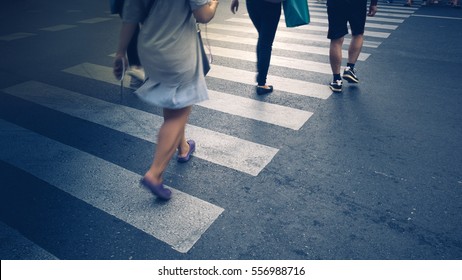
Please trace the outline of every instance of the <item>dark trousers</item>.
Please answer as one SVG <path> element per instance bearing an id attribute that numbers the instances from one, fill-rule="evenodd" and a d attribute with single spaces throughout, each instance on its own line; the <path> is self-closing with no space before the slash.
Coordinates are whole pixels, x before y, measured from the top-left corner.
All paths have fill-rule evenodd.
<path id="1" fill-rule="evenodd" d="M 258 41 L 256 50 L 257 56 L 257 72 L 258 70 L 257 81 L 258 85 L 262 86 L 266 84 L 266 80 L 270 63 L 272 49 L 272 45 L 274 40 L 281 14 L 281 3 L 272 3 L 261 0 L 247 0 L 246 3 L 249 16 L 258 33 Z"/>

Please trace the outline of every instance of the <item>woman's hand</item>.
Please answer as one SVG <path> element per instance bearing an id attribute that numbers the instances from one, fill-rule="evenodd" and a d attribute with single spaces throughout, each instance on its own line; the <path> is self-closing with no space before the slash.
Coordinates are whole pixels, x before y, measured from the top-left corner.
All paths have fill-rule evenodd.
<path id="1" fill-rule="evenodd" d="M 377 10 L 377 5 L 370 5 L 369 10 L 367 15 L 371 17 L 375 16 L 375 13 L 376 15 L 378 8 Z"/>
<path id="2" fill-rule="evenodd" d="M 128 60 L 125 54 L 116 54 L 116 56 L 113 63 L 113 73 L 116 79 L 120 80 L 119 81 L 123 79 L 124 77 L 125 72 L 128 66 Z"/>
<path id="3" fill-rule="evenodd" d="M 133 23 L 123 22 L 120 32 L 119 38 L 119 42 L 116 54 L 113 65 L 113 73 L 115 77 L 119 80 L 123 79 L 124 73 L 128 66 L 128 60 L 126 56 L 128 45 L 138 25 L 137 23 Z"/>
<path id="4" fill-rule="evenodd" d="M 239 5 L 239 1 L 237 0 L 232 0 L 230 8 L 232 13 L 234 14 L 238 11 Z"/>

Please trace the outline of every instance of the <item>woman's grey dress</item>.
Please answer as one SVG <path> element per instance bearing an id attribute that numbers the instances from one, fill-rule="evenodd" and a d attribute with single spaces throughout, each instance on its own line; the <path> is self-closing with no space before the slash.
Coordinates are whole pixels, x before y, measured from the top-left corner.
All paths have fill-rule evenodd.
<path id="1" fill-rule="evenodd" d="M 148 80 L 135 92 L 144 101 L 163 108 L 176 109 L 183 108 L 208 99 L 207 89 L 203 72 L 201 55 L 197 33 L 196 22 L 192 11 L 208 3 L 209 0 L 127 0 L 124 8 L 123 21 L 142 24 L 138 39 L 138 52 Z M 155 1 L 146 18 L 145 17 L 149 1 Z"/>

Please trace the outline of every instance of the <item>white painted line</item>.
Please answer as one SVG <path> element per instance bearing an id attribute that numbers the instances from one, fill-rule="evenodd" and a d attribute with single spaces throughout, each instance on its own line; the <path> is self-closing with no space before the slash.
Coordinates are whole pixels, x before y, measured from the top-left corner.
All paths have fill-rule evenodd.
<path id="1" fill-rule="evenodd" d="M 325 32 L 327 35 L 328 27 L 328 26 L 306 25 L 303 25 L 296 28 L 300 30 L 318 31 Z M 366 30 L 365 35 L 366 36 L 382 38 L 388 38 L 390 34 L 391 33 L 385 32 L 379 32 Z M 246 18 L 231 18 L 227 20 L 228 22 L 241 23 L 246 24 L 253 27 L 251 20 Z M 279 26 L 284 26 L 285 28 L 285 23 L 281 21 L 280 20 Z M 279 30 L 276 34 L 278 37 L 280 34 Z M 242 26 L 241 26 L 241 28 L 247 28 Z M 301 33 L 297 33 L 295 34 L 299 34 Z"/>
<path id="2" fill-rule="evenodd" d="M 367 21 L 365 22 L 376 21 L 380 22 L 397 23 L 402 23 L 405 21 L 402 19 L 389 18 L 383 17 L 376 16 L 372 17 L 367 17 Z M 321 18 L 326 20 L 327 23 L 327 12 L 314 12 L 310 11 L 310 20 L 312 20 L 315 18 Z"/>
<path id="3" fill-rule="evenodd" d="M 398 9 L 391 7 L 379 6 L 378 10 L 381 11 L 392 13 L 405 14 L 411 14 L 415 13 L 415 11 L 414 9 L 404 8 L 405 7 Z"/>
<path id="4" fill-rule="evenodd" d="M 412 12 L 413 14 L 413 11 L 401 13 L 399 11 L 396 13 L 393 12 L 395 11 L 388 9 L 382 9 L 380 5 L 378 8 L 378 11 L 376 15 L 377 16 L 394 17 L 405 18 L 409 17 Z M 310 8 L 310 14 L 313 10 L 313 12 L 322 12 L 327 13 L 326 7 L 311 7 L 310 5 L 309 10 Z"/>
<path id="5" fill-rule="evenodd" d="M 315 98 L 326 99 L 331 96 L 332 92 L 327 85 L 318 84 L 287 78 L 276 76 L 268 75 L 267 79 L 270 84 L 274 85 L 276 91 L 283 91 L 291 93 Z M 256 73 L 248 71 L 231 68 L 218 65 L 212 65 L 211 71 L 209 72 L 208 76 L 221 79 L 251 85 L 256 85 L 255 79 Z"/>
<path id="6" fill-rule="evenodd" d="M 386 7 L 387 9 L 396 10 L 411 10 L 415 11 L 419 10 L 419 7 L 414 6 L 410 7 L 406 7 L 401 4 L 398 3 L 398 5 L 380 5 L 382 7 Z"/>
<path id="7" fill-rule="evenodd" d="M 411 14 L 415 12 L 415 10 L 410 9 L 402 7 L 401 9 L 395 9 L 386 7 L 382 5 L 379 5 L 378 7 L 378 11 L 382 11 L 400 14 Z M 327 12 L 327 8 L 324 4 L 324 6 L 311 5 L 311 3 L 309 9 L 311 13 L 311 11 L 321 11 Z"/>
<path id="8" fill-rule="evenodd" d="M 303 125 L 314 113 L 270 103 L 258 101 L 247 98 L 236 96 L 215 91 L 209 90 L 209 94 L 210 100 L 202 102 L 198 105 L 211 109 L 234 115 L 252 119 L 288 128 L 295 130 L 299 130 Z"/>
<path id="9" fill-rule="evenodd" d="M 327 35 L 328 30 L 328 26 L 323 26 L 307 25 L 303 25 L 305 26 L 296 27 L 301 30 L 317 31 L 321 31 L 326 33 Z M 365 36 L 381 38 L 387 38 L 391 35 L 390 34 L 389 32 L 385 32 L 371 31 L 367 29 L 366 28 L 364 35 Z"/>
<path id="10" fill-rule="evenodd" d="M 370 21 L 378 21 L 399 23 L 404 21 L 402 20 L 396 19 L 392 19 L 377 17 L 373 16 L 375 17 L 368 17 L 368 19 L 366 22 L 366 28 L 374 28 L 391 30 L 395 30 L 398 26 L 396 25 L 384 24 L 374 23 L 370 23 Z M 310 23 L 319 23 L 328 24 L 327 12 L 325 15 L 327 16 L 315 17 L 312 15 L 315 14 L 310 12 Z M 281 20 L 279 21 L 285 24 L 285 19 L 284 15 L 281 15 Z M 317 13 L 318 15 L 323 13 Z M 301 27 L 296 27 L 299 28 L 304 26 L 299 26 Z"/>
<path id="11" fill-rule="evenodd" d="M 112 20 L 113 20 L 113 18 L 109 18 L 95 17 L 97 18 L 92 18 L 84 20 L 78 21 L 78 23 L 93 24 L 107 21 Z"/>
<path id="12" fill-rule="evenodd" d="M 396 25 L 385 24 L 371 23 L 367 21 L 365 27 L 366 29 L 369 28 L 383 29 L 390 30 L 396 30 L 398 26 Z M 317 23 L 328 24 L 328 22 L 327 18 L 325 19 L 314 18 L 310 18 L 310 22 Z"/>
<path id="13" fill-rule="evenodd" d="M 364 36 L 374 37 L 381 38 L 386 38 L 390 37 L 390 33 L 389 32 L 385 32 L 371 31 L 366 29 L 364 33 Z M 328 27 L 326 26 L 306 25 L 302 25 L 304 26 L 297 27 L 302 30 L 319 31 L 325 32 L 327 35 L 327 31 Z"/>
<path id="14" fill-rule="evenodd" d="M 120 86 L 120 81 L 116 80 L 112 72 L 112 68 L 107 66 L 98 65 L 90 63 L 84 63 L 62 70 L 65 72 L 75 75 L 87 78 L 112 84 Z M 127 75 L 125 75 L 124 80 L 124 85 L 127 89 L 131 78 Z M 116 54 L 111 54 L 112 57 Z"/>
<path id="15" fill-rule="evenodd" d="M 65 30 L 77 27 L 76 25 L 72 25 L 60 24 L 62 25 L 57 25 L 44 28 L 42 28 L 39 30 L 49 31 L 53 32 Z"/>
<path id="16" fill-rule="evenodd" d="M 462 18 L 460 17 L 450 17 L 440 16 L 424 15 L 417 15 L 415 14 L 411 16 L 416 17 L 421 17 L 432 18 L 443 19 L 458 20 L 462 20 Z"/>
<path id="17" fill-rule="evenodd" d="M 0 257 L 3 260 L 41 260 L 39 261 L 48 260 L 57 260 L 58 258 L 35 243 L 30 240 L 19 232 L 4 223 L 0 221 L 0 234 L 2 242 L 1 244 Z M 2 188 L 7 188 L 7 186 L 2 186 Z M 1 123 L 0 128 L 1 130 Z"/>
<path id="18" fill-rule="evenodd" d="M 273 44 L 273 49 L 277 49 L 284 50 L 300 52 L 314 54 L 328 56 L 329 54 L 329 47 L 318 47 L 309 45 L 295 44 L 291 43 L 287 43 L 275 41 Z M 234 36 L 221 34 L 219 33 L 208 32 L 203 34 L 204 38 L 218 41 L 236 43 L 249 45 L 256 46 L 257 42 L 257 38 L 251 38 Z M 370 54 L 363 52 L 358 57 L 358 61 L 365 61 L 370 55 Z M 346 58 L 348 55 L 348 51 L 343 49 L 342 54 Z M 212 46 L 212 54 L 214 48 Z M 324 40 L 327 42 L 327 39 Z"/>
<path id="19" fill-rule="evenodd" d="M 0 120 L 0 151 L 0 159 L 21 169 L 89 204 L 110 214 L 168 244 L 174 249 L 182 253 L 188 252 L 213 222 L 217 219 L 224 209 L 195 197 L 174 189 L 172 199 L 166 203 L 153 203 L 153 196 L 139 186 L 140 175 L 87 153 L 22 128 L 13 124 Z"/>
<path id="20" fill-rule="evenodd" d="M 5 89 L 4 92 L 67 114 L 102 125 L 121 132 L 155 143 L 157 139 L 155 136 L 163 122 L 163 117 L 136 109 L 108 102 L 64 89 L 34 81 L 30 81 Z M 232 136 L 191 125 L 187 125 L 186 132 L 187 137 L 196 140 L 197 148 L 194 156 L 205 160 L 255 176 L 270 162 L 279 150 L 278 149 L 255 143 Z M 97 73 L 93 64 L 83 64 L 64 70 L 65 72 L 82 76 L 92 73 L 93 78 L 99 80 L 98 75 L 104 76 L 105 72 Z"/>
<path id="21" fill-rule="evenodd" d="M 412 15 L 408 14 L 401 14 L 389 13 L 382 11 L 379 8 L 379 10 L 376 14 L 376 16 L 390 17 L 395 18 L 403 18 L 405 19 L 410 17 Z"/>
<path id="22" fill-rule="evenodd" d="M 220 92 L 209 90 L 209 96 L 210 100 L 196 104 L 199 106 L 234 115 L 255 120 L 260 121 L 279 126 L 296 130 L 300 129 L 307 120 L 311 117 L 312 113 L 309 112 L 273 104 Z M 95 79 L 107 83 L 117 84 L 112 76 L 112 68 L 103 66 L 90 64 L 85 66 L 87 70 L 84 77 Z M 289 118 L 286 116 L 292 116 Z"/>
<path id="23" fill-rule="evenodd" d="M 383 9 L 391 11 L 404 12 L 415 11 L 419 9 L 420 8 L 414 7 L 405 7 L 401 4 L 400 6 L 390 5 L 379 3 L 378 9 Z M 309 5 L 310 11 L 316 9 L 322 9 L 326 10 L 326 4 L 309 2 Z"/>
<path id="24" fill-rule="evenodd" d="M 3 36 L 0 36 L 0 40 L 5 41 L 11 41 L 19 39 L 27 38 L 28 37 L 34 36 L 37 35 L 32 33 L 28 33 L 18 32 L 20 33 L 15 33 Z"/>
<path id="25" fill-rule="evenodd" d="M 331 74 L 332 72 L 330 64 L 292 58 L 273 55 L 271 57 L 271 65 L 306 71 L 307 71 L 325 74 Z M 255 52 L 243 51 L 242 50 L 228 49 L 214 46 L 212 50 L 212 55 L 217 56 L 225 57 L 247 61 L 256 62 L 256 56 Z"/>
<path id="26" fill-rule="evenodd" d="M 300 41 L 307 41 L 309 42 L 314 41 L 321 42 L 325 42 L 330 43 L 326 36 L 320 35 L 309 34 L 297 32 L 289 32 L 290 29 L 284 27 L 280 27 L 276 34 L 276 43 L 278 40 L 278 38 L 285 38 L 292 39 Z M 246 26 L 240 26 L 221 24 L 208 24 L 208 30 L 212 29 L 219 30 L 229 31 L 242 33 L 253 34 L 258 35 L 254 27 Z M 377 48 L 380 44 L 380 42 L 376 42 L 372 41 L 364 40 L 363 46 L 368 47 Z M 348 38 L 345 38 L 345 43 L 347 44 L 352 41 Z"/>
<path id="27" fill-rule="evenodd" d="M 414 7 L 406 7 L 401 4 L 397 6 L 396 6 L 392 4 L 392 5 L 381 3 L 379 3 L 379 9 L 382 8 L 390 9 L 395 10 L 405 10 L 403 11 L 410 10 L 417 10 L 420 8 Z M 321 8 L 326 8 L 326 4 L 324 3 L 314 3 L 311 1 L 310 0 L 309 7 L 310 8 L 314 7 Z"/>

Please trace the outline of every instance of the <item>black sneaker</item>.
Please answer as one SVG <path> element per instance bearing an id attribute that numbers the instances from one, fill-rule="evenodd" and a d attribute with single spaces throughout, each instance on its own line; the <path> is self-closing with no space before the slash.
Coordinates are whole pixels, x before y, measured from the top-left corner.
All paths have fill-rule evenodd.
<path id="1" fill-rule="evenodd" d="M 351 83 L 359 83 L 359 80 L 356 74 L 354 69 L 349 67 L 346 67 L 343 74 L 342 78 L 346 80 Z"/>
<path id="2" fill-rule="evenodd" d="M 267 87 L 259 86 L 256 87 L 256 91 L 258 95 L 262 95 L 267 94 L 273 92 L 273 85 L 272 87 L 271 85 Z"/>
<path id="3" fill-rule="evenodd" d="M 330 88 L 333 92 L 342 92 L 342 80 L 337 80 L 332 82 L 331 82 L 329 86 Z"/>

